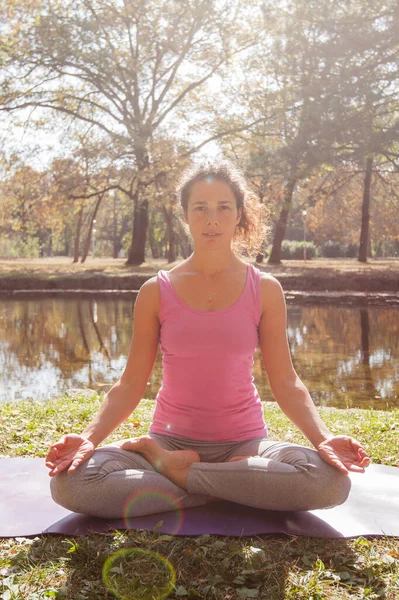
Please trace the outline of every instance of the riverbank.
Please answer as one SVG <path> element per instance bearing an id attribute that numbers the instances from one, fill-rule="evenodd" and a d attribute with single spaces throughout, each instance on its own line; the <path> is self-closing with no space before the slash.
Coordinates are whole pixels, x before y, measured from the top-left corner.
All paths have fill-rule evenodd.
<path id="1" fill-rule="evenodd" d="M 336 598 L 343 600 L 354 598 L 384 598 L 393 600 L 399 595 L 399 562 L 398 537 L 359 537 L 352 539 L 309 538 L 300 536 L 266 535 L 238 538 L 203 535 L 198 537 L 162 535 L 154 531 L 134 530 L 73 538 L 62 536 L 43 535 L 33 538 L 0 539 L 0 573 L 3 577 L 0 590 L 10 598 L 65 598 L 105 600 L 111 598 L 102 581 L 102 568 L 107 558 L 120 550 L 136 548 L 156 552 L 170 561 L 176 571 L 176 585 L 168 598 L 193 600 L 199 598 L 216 600 L 257 598 L 261 600 L 285 599 Z M 18 403 L 0 404 L 0 423 L 2 430 L 0 441 L 0 456 L 29 456 L 44 457 L 50 444 L 66 432 L 81 432 L 98 410 L 103 396 L 95 394 L 90 397 L 79 395 L 40 402 L 25 401 Z M 364 445 L 374 463 L 399 466 L 397 439 L 398 411 L 383 411 L 352 409 L 331 409 L 320 407 L 319 412 L 332 433 L 352 435 Z M 311 445 L 283 414 L 275 403 L 264 403 L 264 412 L 271 438 Z M 147 431 L 155 405 L 154 401 L 142 400 L 132 416 L 107 439 L 106 444 L 122 437 L 139 436 Z M 144 582 L 149 569 L 152 573 L 160 566 L 149 553 L 147 561 L 136 562 L 134 575 Z M 136 589 L 136 598 L 148 598 L 143 587 Z"/>
<path id="2" fill-rule="evenodd" d="M 88 259 L 85 264 L 78 263 L 73 264 L 70 258 L 56 257 L 45 259 L 26 259 L 0 260 L 0 293 L 13 293 L 65 291 L 130 292 L 138 291 L 143 283 L 149 278 L 157 274 L 159 270 L 172 268 L 176 263 L 169 264 L 164 260 L 150 260 L 137 267 L 127 267 L 125 259 Z M 354 259 L 315 259 L 310 261 L 284 261 L 279 265 L 270 265 L 266 262 L 255 265 L 261 270 L 272 274 L 278 279 L 286 292 L 302 292 L 308 294 L 315 292 L 326 294 L 337 292 L 355 292 L 376 294 L 380 293 L 393 294 L 399 292 L 399 260 L 372 259 L 366 264 L 359 263 Z"/>

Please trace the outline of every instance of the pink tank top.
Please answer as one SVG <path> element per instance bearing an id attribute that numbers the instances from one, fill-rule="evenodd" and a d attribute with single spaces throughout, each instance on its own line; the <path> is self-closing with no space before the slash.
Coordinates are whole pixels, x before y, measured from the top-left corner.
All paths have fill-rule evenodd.
<path id="1" fill-rule="evenodd" d="M 240 441 L 268 435 L 261 402 L 252 377 L 253 355 L 258 343 L 258 327 L 261 315 L 260 284 L 260 271 L 249 264 L 247 270 L 246 282 L 242 294 L 233 305 L 223 310 L 206 312 L 189 307 L 178 297 L 166 271 L 159 271 L 158 278 L 161 299 L 160 318 L 160 345 L 162 353 L 163 381 L 156 398 L 156 408 L 149 431 L 197 440 L 216 441 Z"/>

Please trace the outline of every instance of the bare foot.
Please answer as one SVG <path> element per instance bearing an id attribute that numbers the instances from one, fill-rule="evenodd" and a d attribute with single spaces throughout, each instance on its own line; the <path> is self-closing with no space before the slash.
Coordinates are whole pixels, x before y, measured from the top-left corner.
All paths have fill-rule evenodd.
<path id="1" fill-rule="evenodd" d="M 195 451 L 189 450 L 183 450 L 169 451 L 164 449 L 154 440 L 149 435 L 136 438 L 131 438 L 117 445 L 122 449 L 132 451 L 142 454 L 154 467 L 160 473 L 168 478 L 181 488 L 186 489 L 186 481 L 188 472 L 192 464 L 196 462 L 200 462 L 199 454 Z"/>

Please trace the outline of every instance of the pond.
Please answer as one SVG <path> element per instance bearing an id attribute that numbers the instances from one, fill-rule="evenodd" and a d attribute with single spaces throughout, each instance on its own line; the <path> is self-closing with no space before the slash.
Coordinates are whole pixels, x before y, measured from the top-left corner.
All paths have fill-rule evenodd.
<path id="1" fill-rule="evenodd" d="M 72 297 L 62 299 L 50 297 L 17 299 L 8 297 L 0 299 L 0 401 L 9 401 L 28 398 L 44 400 L 59 395 L 71 388 L 109 389 L 124 371 L 131 340 L 134 299 L 116 297 L 103 299 Z M 336 306 L 301 306 L 289 304 L 287 333 L 294 365 L 298 374 L 309 390 L 316 405 L 323 406 L 387 409 L 399 406 L 399 308 L 351 308 Z M 254 355 L 253 377 L 262 400 L 273 401 L 259 348 Z M 162 381 L 161 356 L 159 351 L 145 394 L 145 398 L 154 399 Z"/>

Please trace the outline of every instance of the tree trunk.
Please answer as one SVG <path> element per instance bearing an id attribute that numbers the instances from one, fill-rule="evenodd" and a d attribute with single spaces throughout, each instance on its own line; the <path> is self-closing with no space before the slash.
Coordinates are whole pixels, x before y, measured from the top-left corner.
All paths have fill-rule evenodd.
<path id="1" fill-rule="evenodd" d="M 175 237 L 176 235 L 177 242 L 180 248 L 180 252 L 179 254 L 185 259 L 189 257 L 192 253 L 192 247 L 190 243 L 189 237 L 187 236 L 185 232 L 179 231 L 180 232 L 175 232 Z"/>
<path id="2" fill-rule="evenodd" d="M 126 264 L 130 266 L 137 266 L 141 264 L 145 261 L 145 248 L 148 223 L 148 200 L 146 199 L 139 202 L 138 197 L 138 191 L 134 196 L 134 209 L 133 218 L 132 239 L 132 243 L 130 247 Z"/>
<path id="3" fill-rule="evenodd" d="M 79 211 L 77 221 L 75 237 L 74 244 L 74 254 L 73 263 L 77 263 L 79 259 L 79 252 L 80 240 L 81 230 L 83 215 L 83 206 L 82 206 Z"/>
<path id="4" fill-rule="evenodd" d="M 63 240 L 64 248 L 63 255 L 68 257 L 70 256 L 71 240 L 72 234 L 70 226 L 67 224 L 64 230 L 63 235 Z"/>
<path id="5" fill-rule="evenodd" d="M 288 220 L 289 211 L 291 206 L 294 188 L 296 183 L 296 179 L 289 179 L 285 187 L 283 207 L 280 213 L 275 232 L 270 256 L 267 263 L 278 264 L 281 262 L 281 246 L 284 239 Z"/>
<path id="6" fill-rule="evenodd" d="M 149 244 L 151 249 L 151 254 L 153 259 L 158 259 L 159 257 L 159 252 L 158 247 L 155 240 L 153 230 L 153 226 L 150 222 L 148 229 Z"/>
<path id="7" fill-rule="evenodd" d="M 167 260 L 168 258 L 168 263 L 172 263 L 176 261 L 175 244 L 175 236 L 174 231 L 172 226 L 169 232 L 169 238 L 168 253 Z"/>
<path id="8" fill-rule="evenodd" d="M 123 218 L 121 223 L 119 233 L 118 228 L 117 218 L 115 214 L 114 219 L 114 229 L 113 252 L 113 257 L 118 259 L 119 254 L 123 247 L 123 239 L 125 235 L 130 230 L 129 220 L 127 217 Z"/>
<path id="9" fill-rule="evenodd" d="M 116 203 L 116 195 L 114 192 L 113 199 L 113 259 L 118 258 L 119 253 L 120 249 L 117 239 L 118 239 L 117 232 L 117 224 Z"/>
<path id="10" fill-rule="evenodd" d="M 362 210 L 362 216 L 360 240 L 358 261 L 366 263 L 367 259 L 369 240 L 369 228 L 370 210 L 369 212 L 370 204 L 370 192 L 373 161 L 373 157 L 368 157 L 366 163 L 366 171 L 364 183 Z"/>
<path id="11" fill-rule="evenodd" d="M 94 221 L 96 217 L 99 207 L 104 196 L 104 193 L 99 195 L 99 196 L 96 202 L 94 210 L 91 216 L 89 225 L 89 229 L 85 244 L 82 258 L 81 259 L 81 263 L 84 263 L 88 255 L 90 249 L 90 245 L 92 237 Z"/>
<path id="12" fill-rule="evenodd" d="M 122 242 L 124 235 L 128 232 L 129 228 L 128 219 L 126 218 L 122 218 L 119 233 L 118 230 L 118 215 L 116 198 L 116 194 L 114 194 L 113 199 L 113 258 L 118 258 L 123 246 Z"/>
<path id="13" fill-rule="evenodd" d="M 137 142 L 135 151 L 138 171 L 137 186 L 135 193 L 132 195 L 134 207 L 133 215 L 132 238 L 132 242 L 128 254 L 128 259 L 125 263 L 130 266 L 138 266 L 145 261 L 145 253 L 146 239 L 148 227 L 148 196 L 146 188 L 148 184 L 143 180 L 145 173 L 149 168 L 150 160 L 145 148 L 145 139 L 139 136 Z"/>
<path id="14" fill-rule="evenodd" d="M 168 212 L 167 207 L 163 206 L 163 212 L 164 212 L 167 229 L 168 241 L 168 246 L 167 257 L 168 263 L 175 262 L 176 258 L 175 249 L 175 242 L 176 238 L 173 226 L 173 215 L 172 210 Z"/>

